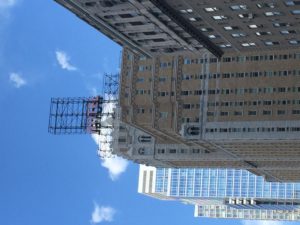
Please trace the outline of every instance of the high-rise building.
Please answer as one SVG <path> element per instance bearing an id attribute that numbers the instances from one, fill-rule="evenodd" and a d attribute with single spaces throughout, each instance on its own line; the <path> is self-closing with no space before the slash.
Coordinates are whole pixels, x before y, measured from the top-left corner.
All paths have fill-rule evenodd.
<path id="1" fill-rule="evenodd" d="M 300 220 L 300 183 L 287 183 L 267 182 L 261 177 L 244 170 L 228 169 L 215 169 L 183 168 L 178 169 L 170 168 L 159 168 L 140 166 L 138 192 L 152 197 L 164 200 L 178 200 L 195 205 L 195 217 L 227 218 L 251 219 L 274 220 Z"/>
<path id="2" fill-rule="evenodd" d="M 190 54 L 171 56 L 164 55 L 148 59 L 131 53 L 128 49 L 124 49 L 120 85 L 120 120 L 147 133 L 155 139 L 156 147 L 140 155 L 131 155 L 133 160 L 143 159 L 144 163 L 156 166 L 183 167 L 203 167 L 210 168 L 217 167 L 246 169 L 259 175 L 263 175 L 270 181 L 294 181 L 300 179 L 300 142 L 299 138 L 300 126 L 300 101 L 299 97 L 300 89 L 300 50 L 290 51 L 256 52 L 244 54 L 227 54 L 221 61 L 207 53 L 201 56 Z"/>
<path id="3" fill-rule="evenodd" d="M 120 82 L 120 93 L 118 115 L 121 122 L 128 127 L 120 132 L 121 147 L 115 144 L 114 153 L 141 163 L 163 167 L 174 167 L 233 168 L 244 169 L 263 176 L 270 181 L 300 181 L 300 141 L 299 137 L 300 127 L 300 41 L 298 1 L 256 2 L 237 3 L 229 1 L 159 0 L 115 0 L 111 1 L 101 0 L 56 0 L 84 20 L 125 47 L 123 52 Z M 141 131 L 145 133 L 140 139 L 135 135 Z M 137 129 L 136 134 L 126 129 Z M 131 132 L 133 136 L 125 136 L 126 132 Z"/>

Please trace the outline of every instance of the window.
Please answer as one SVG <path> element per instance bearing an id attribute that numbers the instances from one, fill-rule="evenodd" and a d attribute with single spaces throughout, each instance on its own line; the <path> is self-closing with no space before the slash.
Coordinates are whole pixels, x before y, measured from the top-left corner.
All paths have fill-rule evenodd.
<path id="1" fill-rule="evenodd" d="M 278 90 L 279 93 L 283 93 L 286 92 L 286 88 L 284 87 L 279 87 Z"/>
<path id="2" fill-rule="evenodd" d="M 209 28 L 201 28 L 199 29 L 203 32 L 212 32 L 213 30 L 214 29 L 207 27 Z"/>
<path id="3" fill-rule="evenodd" d="M 151 142 L 151 136 L 148 136 L 142 135 L 138 137 L 138 141 L 141 143 L 144 143 Z"/>
<path id="4" fill-rule="evenodd" d="M 263 110 L 263 113 L 261 114 L 266 115 L 271 115 L 272 113 L 272 111 L 270 110 Z"/>
<path id="5" fill-rule="evenodd" d="M 243 115 L 243 111 L 234 111 L 234 116 L 242 116 Z"/>
<path id="6" fill-rule="evenodd" d="M 282 30 L 279 32 L 283 35 L 291 34 L 295 34 L 297 32 L 294 30 Z"/>
<path id="7" fill-rule="evenodd" d="M 137 77 L 137 82 L 142 83 L 140 82 L 144 82 L 144 78 L 143 77 L 139 77 L 138 79 Z"/>
<path id="8" fill-rule="evenodd" d="M 121 143 L 126 143 L 126 138 L 124 137 L 119 137 L 118 142 Z"/>
<path id="9" fill-rule="evenodd" d="M 288 6 L 300 5 L 300 1 L 285 1 L 285 5 Z"/>
<path id="10" fill-rule="evenodd" d="M 169 153 L 172 153 L 173 154 L 177 152 L 176 149 L 169 149 Z"/>
<path id="11" fill-rule="evenodd" d="M 277 110 L 277 115 L 285 115 L 286 113 L 286 111 L 284 110 Z"/>
<path id="12" fill-rule="evenodd" d="M 168 79 L 165 77 L 159 77 L 158 80 L 160 82 L 164 82 Z"/>
<path id="13" fill-rule="evenodd" d="M 137 108 L 137 113 L 140 114 L 144 114 L 145 113 L 145 109 L 143 108 Z"/>
<path id="14" fill-rule="evenodd" d="M 229 116 L 229 112 L 223 111 L 221 111 L 220 114 L 222 116 Z"/>
<path id="15" fill-rule="evenodd" d="M 179 11 L 184 14 L 187 13 L 191 13 L 194 11 L 191 9 L 183 9 L 179 10 Z"/>
<path id="16" fill-rule="evenodd" d="M 212 112 L 208 111 L 207 114 L 207 116 L 214 116 L 214 112 Z"/>
<path id="17" fill-rule="evenodd" d="M 237 26 L 226 26 L 223 28 L 227 31 L 233 30 L 237 30 L 240 28 Z"/>
<path id="18" fill-rule="evenodd" d="M 189 91 L 181 91 L 181 95 L 189 95 Z"/>
<path id="19" fill-rule="evenodd" d="M 257 114 L 257 112 L 255 111 L 248 111 L 248 115 L 249 115 L 253 116 Z"/>
<path id="20" fill-rule="evenodd" d="M 220 46 L 218 47 L 225 48 L 229 48 L 233 46 L 229 43 L 222 43 L 218 45 Z"/>
<path id="21" fill-rule="evenodd" d="M 247 5 L 233 5 L 229 7 L 231 8 L 231 9 L 235 11 L 238 10 L 247 10 Z"/>
<path id="22" fill-rule="evenodd" d="M 191 64 L 191 60 L 189 58 L 185 58 L 184 60 L 184 64 Z"/>
<path id="23" fill-rule="evenodd" d="M 212 34 L 207 36 L 211 39 L 215 39 L 220 37 L 221 36 Z"/>
<path id="24" fill-rule="evenodd" d="M 263 31 L 261 32 L 256 32 L 256 35 L 259 36 L 271 35 L 272 33 L 269 31 Z"/>
<path id="25" fill-rule="evenodd" d="M 297 45 L 300 44 L 300 41 L 298 40 L 291 40 L 290 39 L 289 44 L 293 45 Z"/>
<path id="26" fill-rule="evenodd" d="M 240 44 L 244 47 L 250 47 L 255 46 L 257 45 L 253 42 L 247 42 Z"/>
<path id="27" fill-rule="evenodd" d="M 207 12 L 215 12 L 219 10 L 217 7 L 211 7 L 209 8 L 205 8 L 203 9 Z"/>
<path id="28" fill-rule="evenodd" d="M 281 44 L 277 41 L 266 41 L 264 42 L 266 46 L 269 46 L 277 45 Z"/>
<path id="29" fill-rule="evenodd" d="M 201 21 L 201 18 L 199 17 L 190 17 L 189 20 L 193 22 L 200 21 Z"/>
<path id="30" fill-rule="evenodd" d="M 247 35 L 244 33 L 233 33 L 230 35 L 234 38 L 244 37 Z"/>
<path id="31" fill-rule="evenodd" d="M 292 25 L 289 23 L 273 23 L 273 26 L 276 27 L 289 27 Z"/>
<path id="32" fill-rule="evenodd" d="M 157 149 L 158 154 L 164 154 L 165 153 L 165 149 Z"/>
<path id="33" fill-rule="evenodd" d="M 160 117 L 160 118 L 165 119 L 168 117 L 168 112 L 161 112 L 159 113 Z"/>
<path id="34" fill-rule="evenodd" d="M 293 115 L 300 114 L 300 110 L 292 110 L 292 113 Z"/>
<path id="35" fill-rule="evenodd" d="M 257 4 L 256 4 L 258 8 L 275 8 L 275 3 L 259 3 Z"/>
<path id="36" fill-rule="evenodd" d="M 191 109 L 191 104 L 183 104 L 183 109 Z"/>
<path id="37" fill-rule="evenodd" d="M 251 29 L 255 29 L 260 27 L 260 28 L 264 26 L 262 25 L 251 24 L 247 26 Z"/>
<path id="38" fill-rule="evenodd" d="M 272 12 L 267 12 L 263 13 L 266 14 L 264 15 L 268 17 L 273 16 L 278 16 L 282 15 L 282 13 L 277 11 L 272 11 L 274 12 L 270 11 Z"/>
<path id="39" fill-rule="evenodd" d="M 229 18 L 223 15 L 217 15 L 212 17 L 214 20 L 225 20 Z"/>
<path id="40" fill-rule="evenodd" d="M 293 10 L 290 12 L 294 15 L 300 15 L 300 10 Z"/>
<path id="41" fill-rule="evenodd" d="M 246 13 L 244 14 L 238 14 L 238 17 L 243 18 L 249 19 L 253 19 L 254 18 L 254 14 L 250 13 Z"/>

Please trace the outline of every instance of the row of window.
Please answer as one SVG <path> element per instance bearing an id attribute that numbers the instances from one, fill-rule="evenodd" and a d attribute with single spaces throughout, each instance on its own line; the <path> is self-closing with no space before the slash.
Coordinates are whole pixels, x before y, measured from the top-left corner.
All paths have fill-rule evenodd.
<path id="1" fill-rule="evenodd" d="M 222 60 L 222 62 L 239 62 L 258 61 L 266 61 L 285 60 L 296 59 L 300 59 L 300 53 L 296 53 L 292 54 L 276 54 L 262 55 L 242 56 L 223 57 Z M 215 58 L 203 59 L 192 58 L 194 59 L 189 58 L 185 58 L 184 60 L 184 64 L 195 64 L 212 63 L 216 63 L 217 61 L 217 59 Z"/>
<path id="2" fill-rule="evenodd" d="M 227 63 L 230 62 L 237 62 L 258 61 L 268 61 L 281 60 L 300 59 L 300 53 L 296 53 L 292 54 L 277 54 L 263 55 L 243 56 L 223 57 L 221 61 Z M 194 59 L 188 58 L 184 58 L 184 64 L 199 64 L 210 63 L 214 63 L 218 62 L 217 58 L 211 57 L 213 58 L 192 58 Z M 146 71 L 151 71 L 153 66 L 149 65 L 140 65 L 139 67 L 139 71 L 141 72 Z M 172 62 L 161 62 L 160 65 L 161 68 L 164 68 L 172 66 Z"/>
<path id="3" fill-rule="evenodd" d="M 246 115 L 251 116 L 263 115 L 268 116 L 273 115 L 273 111 L 268 109 L 264 109 L 266 110 L 261 110 L 260 112 L 256 110 L 250 110 L 246 112 Z M 222 111 L 218 114 L 221 116 L 227 116 L 231 115 L 236 116 L 242 116 L 244 115 L 244 111 L 242 110 L 240 111 L 235 111 L 231 112 L 227 111 Z M 300 115 L 300 110 L 296 109 L 294 109 L 289 111 L 287 110 L 277 110 L 276 113 L 278 115 L 285 115 L 289 113 L 292 115 Z M 215 116 L 216 113 L 211 111 L 208 111 L 207 114 L 207 116 Z"/>
<path id="4" fill-rule="evenodd" d="M 253 13 L 241 13 L 236 16 L 241 19 L 246 19 L 250 20 L 255 18 L 257 15 Z M 232 19 L 230 20 L 234 19 L 233 17 L 225 15 L 213 15 L 211 18 L 214 20 L 218 21 L 222 21 Z M 286 15 L 282 12 L 278 11 L 268 11 L 263 13 L 266 17 L 281 16 Z M 300 15 L 300 10 L 296 9 L 297 10 L 290 10 L 290 13 L 293 15 Z M 193 22 L 198 20 L 194 17 L 190 17 L 190 20 Z M 191 19 L 192 18 L 194 19 Z"/>
<path id="5" fill-rule="evenodd" d="M 204 79 L 229 78 L 246 78 L 265 77 L 274 77 L 279 76 L 277 77 L 285 76 L 294 75 L 292 76 L 300 75 L 300 70 L 282 70 L 280 71 L 261 71 L 241 72 L 236 72 L 234 73 L 230 72 L 219 74 L 221 73 L 205 74 L 183 74 L 182 76 L 182 80 L 201 79 L 199 80 Z"/>
<path id="6" fill-rule="evenodd" d="M 300 92 L 300 87 L 264 87 L 260 88 L 254 87 L 256 88 L 248 88 L 222 89 L 209 89 L 208 91 L 204 90 L 195 90 L 193 91 L 189 90 L 185 90 L 181 91 L 181 95 L 185 96 L 198 95 L 203 95 L 207 94 L 210 95 L 214 95 L 218 94 L 225 95 L 233 94 L 237 95 L 250 94 L 258 94 L 285 93 L 293 93 Z M 167 91 L 158 91 L 157 93 L 159 97 L 174 96 L 174 91 L 169 92 Z M 151 90 L 138 89 L 135 91 L 136 95 L 149 95 L 151 94 Z"/>
<path id="7" fill-rule="evenodd" d="M 187 80 L 196 79 L 194 80 L 201 79 L 199 80 L 205 79 L 230 78 L 246 78 L 267 77 L 274 77 L 278 76 L 279 77 L 292 75 L 293 76 L 299 76 L 300 74 L 300 70 L 282 70 L 278 71 L 261 71 L 241 72 L 234 72 L 236 73 L 229 72 L 225 73 L 201 74 L 183 74 L 182 76 L 182 80 Z M 172 81 L 176 79 L 172 78 L 168 78 L 167 76 L 159 76 L 157 79 L 159 83 L 164 83 L 170 80 Z M 144 77 L 138 77 L 136 82 L 138 83 L 142 83 L 146 81 L 147 81 Z M 148 81 L 152 83 L 152 78 L 148 78 Z"/>
<path id="8" fill-rule="evenodd" d="M 277 4 L 275 2 L 271 2 L 267 3 L 263 2 L 265 3 L 258 3 L 256 4 L 257 8 L 262 9 L 272 9 L 276 8 Z M 230 9 L 234 11 L 248 11 L 249 9 L 250 8 L 246 5 L 244 4 L 241 4 L 237 5 L 233 5 L 229 6 Z M 207 7 L 203 9 L 205 12 L 210 13 L 214 12 L 221 11 L 221 9 L 217 7 Z M 291 6 L 300 5 L 300 1 L 284 1 L 285 5 L 289 7 Z M 192 9 L 189 9 L 185 10 L 180 10 L 181 13 L 192 13 L 193 11 Z"/>
<path id="9" fill-rule="evenodd" d="M 208 102 L 207 105 L 209 107 L 221 106 L 224 107 L 238 107 L 249 106 L 268 105 L 266 106 L 275 105 L 300 105 L 300 100 L 295 100 L 297 99 L 292 100 L 288 100 L 284 99 L 282 100 L 264 100 L 246 101 L 230 101 L 212 102 Z M 188 107 L 192 108 L 190 109 L 197 108 L 197 104 L 189 104 L 190 106 Z M 189 105 L 188 104 L 184 104 L 187 105 Z"/>
<path id="10" fill-rule="evenodd" d="M 209 151 L 202 149 L 196 149 L 198 148 L 192 149 L 177 149 L 173 148 L 167 149 L 163 148 L 159 148 L 155 151 L 159 154 L 169 153 L 173 154 L 178 153 L 187 154 L 189 153 L 194 154 L 198 154 L 209 153 Z"/>
<path id="11" fill-rule="evenodd" d="M 205 132 L 208 133 L 228 133 L 245 132 L 300 132 L 300 127 L 259 127 L 255 128 L 251 127 L 237 128 L 232 127 L 230 128 L 206 128 Z"/>
<path id="12" fill-rule="evenodd" d="M 181 91 L 181 95 L 189 96 L 190 95 L 206 95 L 204 94 L 212 95 L 219 94 L 226 95 L 233 94 L 237 95 L 246 94 L 250 94 L 269 93 L 291 93 L 300 92 L 300 87 L 262 87 L 260 88 L 257 87 L 253 88 L 246 88 L 224 89 L 209 89 L 208 91 L 204 90 L 194 90 L 196 91 L 185 90 Z"/>

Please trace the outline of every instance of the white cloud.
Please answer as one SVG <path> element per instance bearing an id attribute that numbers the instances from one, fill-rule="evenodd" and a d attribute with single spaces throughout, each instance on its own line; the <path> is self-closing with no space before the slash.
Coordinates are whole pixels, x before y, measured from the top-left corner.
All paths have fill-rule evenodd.
<path id="1" fill-rule="evenodd" d="M 101 164 L 101 165 L 109 170 L 109 173 L 110 177 L 113 181 L 117 179 L 118 179 L 119 176 L 126 171 L 128 165 L 128 161 L 120 157 L 115 156 L 115 157 L 108 158 L 104 158 L 102 163 Z"/>
<path id="2" fill-rule="evenodd" d="M 256 220 L 246 220 L 242 222 L 242 225 L 283 225 L 286 223 L 279 221 L 268 221 L 260 220 L 262 221 Z"/>
<path id="3" fill-rule="evenodd" d="M 58 51 L 54 52 L 56 53 L 56 58 L 58 62 L 62 69 L 63 69 L 70 71 L 74 71 L 78 69 L 75 66 L 71 65 L 69 61 L 70 61 L 70 57 L 68 56 L 66 52 L 58 50 Z"/>
<path id="4" fill-rule="evenodd" d="M 0 7 L 1 9 L 5 9 L 15 6 L 17 2 L 17 0 L 0 0 Z"/>
<path id="5" fill-rule="evenodd" d="M 91 217 L 91 221 L 89 221 L 93 224 L 104 222 L 104 221 L 109 222 L 113 221 L 113 218 L 116 212 L 116 210 L 111 207 L 107 206 L 100 206 L 96 203 L 94 203 L 94 211 L 92 213 Z"/>
<path id="6" fill-rule="evenodd" d="M 128 161 L 120 157 L 116 156 L 111 153 L 111 145 L 109 144 L 113 142 L 112 131 L 111 129 L 105 129 L 105 128 L 101 130 L 101 134 L 100 135 L 96 134 L 92 134 L 93 139 L 100 148 L 102 150 L 97 152 L 101 156 L 102 160 L 101 165 L 108 170 L 110 178 L 114 181 L 118 179 L 121 174 L 125 172 L 128 166 Z M 102 126 L 109 126 L 113 123 L 113 119 L 110 115 L 106 115 L 101 118 L 101 122 Z M 105 103 L 103 106 L 103 113 L 111 113 L 113 112 L 115 107 L 115 103 Z M 105 96 L 105 99 L 112 99 L 112 97 L 110 96 Z"/>
<path id="7" fill-rule="evenodd" d="M 27 84 L 27 81 L 23 78 L 22 77 L 20 74 L 15 73 L 11 73 L 9 78 L 10 80 L 16 88 L 19 88 Z"/>

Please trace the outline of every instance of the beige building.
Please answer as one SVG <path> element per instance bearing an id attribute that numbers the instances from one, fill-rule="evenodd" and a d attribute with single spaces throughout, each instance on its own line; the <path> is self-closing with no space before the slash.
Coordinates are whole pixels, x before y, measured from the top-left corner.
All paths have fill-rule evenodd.
<path id="1" fill-rule="evenodd" d="M 138 162 L 158 166 L 181 167 L 205 167 L 242 168 L 264 176 L 269 180 L 288 181 L 300 180 L 300 141 L 299 137 L 300 127 L 300 58 L 299 1 L 282 1 L 270 2 L 244 1 L 240 3 L 228 1 L 168 0 L 115 0 L 111 1 L 103 0 L 96 1 L 88 0 L 56 0 L 88 23 L 114 40 L 124 46 L 120 85 L 120 107 L 118 111 L 120 121 L 127 126 L 119 135 L 132 134 L 122 139 L 121 147 L 116 144 L 113 152 Z M 143 144 L 151 142 L 153 147 L 146 151 L 137 149 L 131 139 Z M 139 138 L 131 129 L 145 132 L 147 138 Z"/>
<path id="2" fill-rule="evenodd" d="M 257 174 L 263 175 L 269 180 L 299 180 L 300 156 L 300 142 L 299 138 L 300 126 L 300 51 L 290 51 L 256 52 L 241 55 L 233 54 L 228 54 L 219 61 L 208 53 L 201 56 L 189 55 L 164 56 L 147 59 L 131 53 L 128 49 L 124 49 L 120 86 L 120 120 L 125 123 L 144 131 L 155 138 L 156 149 L 140 156 L 136 155 L 131 158 L 135 160 L 141 159 L 145 162 L 157 166 L 184 167 L 216 167 L 239 168 L 247 169 Z"/>

